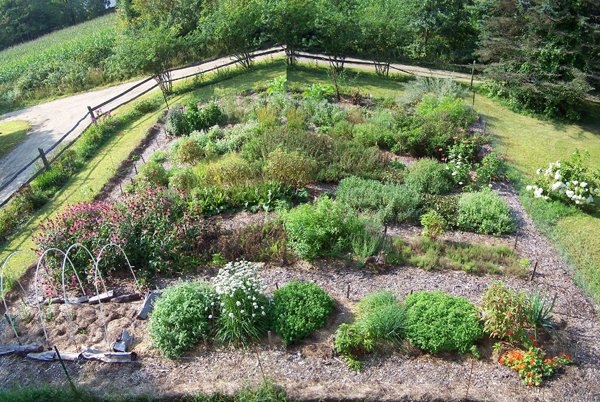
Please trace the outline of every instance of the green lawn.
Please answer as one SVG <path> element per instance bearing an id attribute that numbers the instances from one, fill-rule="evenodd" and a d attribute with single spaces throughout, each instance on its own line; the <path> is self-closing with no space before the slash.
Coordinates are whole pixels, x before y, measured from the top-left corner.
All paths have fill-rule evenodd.
<path id="1" fill-rule="evenodd" d="M 26 121 L 18 120 L 8 122 L 0 123 L 0 159 L 9 153 L 17 146 L 26 139 L 27 133 L 30 128 L 30 124 Z"/>
<path id="2" fill-rule="evenodd" d="M 489 99 L 478 95 L 474 106 L 485 118 L 492 134 L 495 147 L 506 155 L 512 166 L 516 169 L 524 185 L 532 178 L 536 169 L 547 166 L 549 162 L 561 159 L 566 159 L 577 149 L 590 152 L 589 166 L 600 170 L 600 104 L 588 104 L 589 114 L 578 124 L 555 123 L 517 114 Z M 590 214 L 574 211 L 559 211 L 560 205 L 534 200 L 520 188 L 525 207 L 543 233 L 552 239 L 559 250 L 575 267 L 575 280 L 600 304 L 600 213 Z"/>
<path id="3" fill-rule="evenodd" d="M 6 244 L 0 245 L 0 263 L 12 252 L 18 250 L 31 250 L 34 246 L 32 237 L 38 228 L 40 223 L 53 217 L 68 205 L 86 201 L 91 201 L 101 189 L 110 179 L 119 165 L 141 141 L 162 112 L 148 114 L 133 122 L 101 148 L 97 155 L 87 163 L 84 169 L 72 177 L 64 187 L 41 209 L 34 214 L 26 225 L 13 237 Z M 285 73 L 285 66 L 280 63 L 258 66 L 255 70 L 245 74 L 235 76 L 224 81 L 204 86 L 188 93 L 176 96 L 169 100 L 171 104 L 184 103 L 189 99 L 208 99 L 212 97 L 252 88 L 257 85 L 264 85 L 266 81 Z M 7 271 L 7 280 L 10 285 L 16 278 L 20 277 L 34 261 L 32 254 L 16 254 L 10 261 Z M 128 105 L 119 111 L 117 115 L 125 113 L 133 106 Z M 194 85 L 190 82 L 180 84 L 176 89 L 180 90 L 186 86 Z"/>

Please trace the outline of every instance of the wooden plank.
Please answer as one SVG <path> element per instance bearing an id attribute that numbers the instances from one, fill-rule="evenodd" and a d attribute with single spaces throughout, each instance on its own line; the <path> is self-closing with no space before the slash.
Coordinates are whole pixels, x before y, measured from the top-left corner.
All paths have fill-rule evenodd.
<path id="1" fill-rule="evenodd" d="M 42 345 L 36 344 L 27 344 L 25 345 L 0 345 L 0 356 L 14 354 L 18 354 L 20 355 L 35 352 L 41 352 L 43 349 Z"/>
<path id="2" fill-rule="evenodd" d="M 154 301 L 160 296 L 161 292 L 162 291 L 155 290 L 151 292 L 146 296 L 146 297 L 143 304 L 140 309 L 137 316 L 137 319 L 143 320 L 147 319 L 150 312 L 152 310 Z"/>
<path id="3" fill-rule="evenodd" d="M 130 294 L 127 294 L 118 296 L 113 298 L 111 302 L 119 303 L 123 303 L 135 301 L 138 301 L 142 299 L 142 295 L 138 293 L 134 293 Z"/>
<path id="4" fill-rule="evenodd" d="M 114 297 L 114 290 L 110 290 L 106 292 L 89 298 L 89 304 L 97 304 L 101 302 L 106 302 L 110 300 Z"/>

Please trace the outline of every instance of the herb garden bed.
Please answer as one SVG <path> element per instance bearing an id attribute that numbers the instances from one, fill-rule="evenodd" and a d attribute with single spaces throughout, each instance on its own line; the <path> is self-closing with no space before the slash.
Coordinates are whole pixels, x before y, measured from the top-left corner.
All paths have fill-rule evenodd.
<path id="1" fill-rule="evenodd" d="M 254 114 L 259 122 L 230 123 L 219 122 L 221 129 L 210 128 L 220 117 L 214 104 L 173 112 L 139 160 L 103 193 L 104 203 L 77 207 L 47 226 L 37 242 L 45 248 L 63 240 L 62 233 L 81 235 L 92 249 L 106 232 L 125 249 L 146 289 L 167 289 L 148 322 L 135 318 L 142 301 L 120 304 L 108 302 L 99 306 L 54 304 L 42 308 L 49 338 L 61 351 L 78 351 L 81 346 L 105 348 L 125 329 L 136 338 L 132 348 L 140 359 L 129 365 L 109 366 L 93 362 L 68 363 L 68 371 L 78 382 L 100 392 L 126 391 L 135 394 L 167 395 L 222 391 L 230 393 L 268 377 L 285 389 L 290 398 L 314 400 L 432 400 L 595 400 L 600 394 L 600 324 L 594 306 L 572 281 L 570 268 L 534 227 L 510 184 L 481 182 L 481 177 L 496 176 L 485 163 L 466 170 L 460 166 L 468 159 L 479 161 L 478 128 L 460 141 L 453 137 L 424 140 L 415 134 L 436 119 L 416 128 L 398 116 L 411 135 L 397 139 L 386 111 L 364 120 L 372 111 L 344 105 L 341 120 L 329 125 L 323 121 L 337 120 L 335 106 L 318 105 L 305 126 L 298 109 L 272 110 L 239 97 L 228 107 L 228 118 L 241 109 Z M 362 334 L 365 348 L 353 357 L 343 350 L 341 328 L 359 332 L 365 323 L 365 297 L 386 289 L 398 304 L 436 295 L 466 317 L 471 309 L 478 312 L 475 321 L 485 321 L 485 299 L 498 280 L 508 288 L 553 299 L 553 331 L 525 327 L 534 348 L 540 342 L 548 356 L 547 367 L 553 364 L 552 355 L 567 363 L 539 387 L 525 387 L 517 374 L 499 363 L 512 364 L 505 352 L 519 347 L 511 328 L 505 333 L 475 334 L 470 355 L 445 351 L 429 354 L 406 336 L 369 348 L 371 333 Z M 271 302 L 257 290 L 247 298 L 268 304 L 283 310 L 282 291 L 292 280 L 316 284 L 334 299 L 333 312 L 308 336 L 287 346 L 271 327 L 243 347 L 234 346 L 243 337 L 235 327 L 235 299 L 248 282 L 239 283 L 222 272 L 237 269 L 224 262 L 239 260 L 264 261 L 257 273 Z M 17 357 L 0 358 L 0 386 L 62 384 L 65 376 L 56 362 L 44 365 Z M 33 311 L 14 293 L 8 315 L 17 318 L 22 342 L 44 342 L 44 335 Z M 199 313 L 206 337 L 168 348 L 176 329 L 156 333 L 160 314 L 173 328 L 188 317 Z M 121 294 L 137 290 L 130 274 L 111 258 L 101 268 L 109 287 Z M 215 299 L 205 313 L 177 298 L 186 292 Z M 396 156 L 389 148 L 410 144 L 413 154 L 435 156 L 449 164 Z M 277 79 L 266 88 L 269 103 L 287 104 Z M 203 131 L 175 140 L 173 133 L 191 121 Z M 460 115 L 459 106 L 443 98 L 426 106 L 434 110 L 441 105 Z M 10 326 L 3 320 L 1 344 L 15 343 Z M 208 285 L 195 289 L 190 283 L 200 280 L 214 283 L 215 295 Z M 34 296 L 32 279 L 24 284 L 29 300 Z M 84 264 L 88 256 L 73 254 L 74 264 Z M 355 154 L 352 141 L 364 141 L 362 151 Z M 308 98 L 326 90 L 312 86 Z M 155 189 L 167 185 L 178 190 L 168 193 Z M 152 228 L 162 236 L 145 238 Z M 409 307 L 402 307 L 403 320 L 407 321 Z M 285 137 L 275 127 L 285 123 Z M 295 130 L 311 138 L 305 143 Z M 288 330 L 299 323 L 289 318 Z M 467 226 L 480 233 L 459 231 Z M 178 307 L 169 312 L 170 299 Z M 45 289 L 52 290 L 51 274 Z M 165 353 L 182 356 L 170 360 Z M 453 127 L 460 136 L 465 128 Z M 322 146 L 334 150 L 325 155 Z M 464 222 L 466 212 L 474 219 Z M 135 193 L 121 198 L 120 192 Z"/>

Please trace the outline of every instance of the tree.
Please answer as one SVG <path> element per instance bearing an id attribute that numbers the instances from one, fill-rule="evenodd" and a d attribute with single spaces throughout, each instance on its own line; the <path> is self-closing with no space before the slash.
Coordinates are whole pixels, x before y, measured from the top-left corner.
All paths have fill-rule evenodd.
<path id="1" fill-rule="evenodd" d="M 357 12 L 357 17 L 361 41 L 360 48 L 362 53 L 375 61 L 376 72 L 381 75 L 388 75 L 391 62 L 402 55 L 405 48 L 410 40 L 410 32 L 409 28 L 410 14 L 407 9 L 407 3 L 403 0 L 360 0 Z"/>
<path id="2" fill-rule="evenodd" d="M 598 18 L 598 4 L 592 0 L 533 0 L 529 2 L 514 0 L 498 0 L 483 25 L 478 53 L 481 59 L 488 64 L 484 72 L 494 81 L 489 87 L 491 94 L 505 98 L 514 107 L 553 117 L 566 117 L 572 119 L 577 117 L 577 109 L 591 88 L 590 83 L 597 72 L 600 59 L 599 35 L 592 22 L 594 18 Z"/>
<path id="3" fill-rule="evenodd" d="M 330 58 L 331 67 L 339 70 L 343 69 L 346 56 L 357 53 L 357 48 L 360 41 L 360 32 L 357 21 L 356 11 L 357 5 L 354 0 L 343 0 L 338 2 L 334 2 L 327 0 L 323 0 L 318 3 L 318 8 L 315 18 L 316 40 L 314 46 L 317 50 L 326 53 Z"/>
<path id="4" fill-rule="evenodd" d="M 210 7 L 206 8 L 200 20 L 199 28 L 201 33 L 201 40 L 208 45 L 211 54 L 232 55 L 245 67 L 249 68 L 251 64 L 251 53 L 263 45 L 265 38 L 260 26 L 261 14 L 260 4 L 254 0 L 225 0 L 216 2 Z"/>
<path id="5" fill-rule="evenodd" d="M 142 72 L 151 74 L 154 78 L 162 91 L 165 101 L 168 105 L 167 97 L 170 93 L 172 88 L 171 74 L 170 69 L 179 64 L 185 57 L 182 51 L 181 40 L 174 28 L 161 25 L 155 28 L 145 27 L 134 30 L 130 30 L 119 38 L 117 47 L 113 56 L 114 64 L 124 77 L 134 72 Z"/>
<path id="6" fill-rule="evenodd" d="M 118 0 L 118 7 L 122 18 L 129 27 L 135 27 L 140 28 L 141 26 L 154 27 L 161 25 L 168 26 L 177 31 L 178 36 L 184 36 L 192 32 L 196 28 L 206 0 Z"/>
<path id="7" fill-rule="evenodd" d="M 317 10 L 316 1 L 296 0 L 262 0 L 262 23 L 265 28 L 270 39 L 276 43 L 282 45 L 286 45 L 287 62 L 291 65 L 295 64 L 297 50 L 309 48 L 311 43 L 314 39 L 315 33 L 314 23 Z"/>
<path id="8" fill-rule="evenodd" d="M 475 50 L 477 37 L 477 15 L 478 10 L 475 6 L 473 0 L 409 0 L 406 7 L 410 13 L 410 29 L 412 33 L 412 41 L 408 48 L 410 56 L 414 58 L 423 58 L 431 60 L 454 61 L 470 61 Z"/>

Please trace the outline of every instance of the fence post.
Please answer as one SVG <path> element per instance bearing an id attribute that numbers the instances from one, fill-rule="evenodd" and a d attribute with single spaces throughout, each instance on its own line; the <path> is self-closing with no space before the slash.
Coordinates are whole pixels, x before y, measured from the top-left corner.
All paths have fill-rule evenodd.
<path id="1" fill-rule="evenodd" d="M 473 91 L 472 104 L 473 108 L 474 107 L 475 99 L 475 92 L 473 88 L 474 76 L 474 72 L 475 68 L 476 60 L 473 60 L 472 70 L 471 75 L 470 86 L 470 90 Z"/>
<path id="2" fill-rule="evenodd" d="M 96 124 L 97 124 L 96 115 L 95 117 L 93 109 L 89 106 L 87 106 L 89 114 L 93 123 Z"/>
<path id="3" fill-rule="evenodd" d="M 50 167 L 50 165 L 42 148 L 38 148 L 38 150 L 40 154 L 42 160 L 45 168 L 46 169 Z"/>

